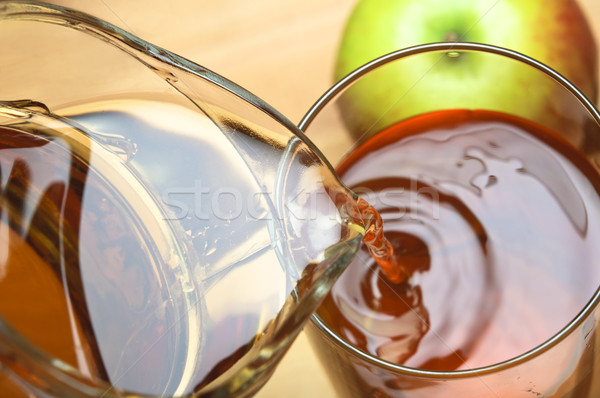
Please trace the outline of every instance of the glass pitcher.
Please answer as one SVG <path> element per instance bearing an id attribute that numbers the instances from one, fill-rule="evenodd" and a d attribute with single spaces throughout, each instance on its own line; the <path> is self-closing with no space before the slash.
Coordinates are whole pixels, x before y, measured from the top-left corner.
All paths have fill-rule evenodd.
<path id="1" fill-rule="evenodd" d="M 302 326 L 354 254 L 364 231 L 356 211 L 356 198 L 338 181 L 329 164 L 293 124 L 258 98 L 219 75 L 89 15 L 62 7 L 26 1 L 7 1 L 0 4 L 0 49 L 3 59 L 0 95 L 0 235 L 0 393 L 4 396 L 110 397 L 143 396 L 248 396 L 262 386 Z"/>

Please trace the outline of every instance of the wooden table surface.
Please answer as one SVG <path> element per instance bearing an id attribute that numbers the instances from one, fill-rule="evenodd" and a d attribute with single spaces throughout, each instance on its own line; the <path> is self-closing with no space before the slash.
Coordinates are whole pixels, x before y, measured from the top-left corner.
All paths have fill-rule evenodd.
<path id="1" fill-rule="evenodd" d="M 245 87 L 272 105 L 294 122 L 298 122 L 309 107 L 332 83 L 333 61 L 344 23 L 357 0 L 223 0 L 201 1 L 182 0 L 160 1 L 97 0 L 83 3 L 71 0 L 59 3 L 90 11 L 126 29 L 149 41 L 173 51 L 217 72 Z M 258 394 L 258 398 L 336 397 L 333 390 L 305 337 L 302 333 L 284 359 L 272 378 Z M 579 0 L 587 15 L 600 45 L 600 0 Z"/>

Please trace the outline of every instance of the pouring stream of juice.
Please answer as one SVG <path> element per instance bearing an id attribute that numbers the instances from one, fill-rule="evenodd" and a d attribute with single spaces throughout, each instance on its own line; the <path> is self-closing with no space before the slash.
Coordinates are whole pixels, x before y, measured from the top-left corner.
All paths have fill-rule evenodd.
<path id="1" fill-rule="evenodd" d="M 357 204 L 359 210 L 362 217 L 365 230 L 363 241 L 367 247 L 369 252 L 379 267 L 383 275 L 391 282 L 397 284 L 401 283 L 407 280 L 410 276 L 406 268 L 402 266 L 400 259 L 396 256 L 393 246 L 384 234 L 383 222 L 380 215 L 375 208 L 362 198 L 359 198 Z"/>

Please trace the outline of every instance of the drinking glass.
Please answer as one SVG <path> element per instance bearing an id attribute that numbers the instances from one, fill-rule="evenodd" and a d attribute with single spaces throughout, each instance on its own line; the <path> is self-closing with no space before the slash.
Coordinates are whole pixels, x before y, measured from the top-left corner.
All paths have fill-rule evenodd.
<path id="1" fill-rule="evenodd" d="M 591 101 L 566 79 L 546 65 L 514 51 L 482 44 L 466 43 L 434 43 L 399 50 L 372 61 L 357 69 L 338 82 L 315 103 L 298 125 L 318 145 L 333 164 L 338 164 L 360 144 L 383 129 L 398 121 L 393 115 L 409 118 L 421 113 L 454 109 L 480 109 L 500 112 L 532 121 L 555 132 L 585 157 L 596 171 L 600 169 L 600 114 Z M 595 397 L 600 396 L 600 293 L 597 289 L 599 282 L 591 275 L 582 277 L 592 289 L 588 300 L 569 316 L 569 321 L 544 342 L 504 361 L 480 367 L 446 371 L 425 370 L 401 365 L 384 360 L 357 347 L 340 335 L 335 326 L 324 321 L 318 309 L 307 329 L 309 339 L 340 397 L 401 397 L 405 398 L 460 397 Z M 455 310 L 450 294 L 446 299 L 448 311 Z M 517 332 L 525 335 L 531 331 L 524 324 Z M 598 269 L 597 259 L 591 258 L 591 269 Z M 449 64 L 455 65 L 454 75 L 447 73 Z M 525 154 L 517 152 L 507 158 L 519 158 Z M 370 108 L 363 113 L 360 108 L 361 104 Z M 502 73 L 508 73 L 509 79 L 501 79 Z M 589 223 L 599 223 L 600 219 L 590 219 Z M 445 249 L 452 251 L 451 243 Z"/>

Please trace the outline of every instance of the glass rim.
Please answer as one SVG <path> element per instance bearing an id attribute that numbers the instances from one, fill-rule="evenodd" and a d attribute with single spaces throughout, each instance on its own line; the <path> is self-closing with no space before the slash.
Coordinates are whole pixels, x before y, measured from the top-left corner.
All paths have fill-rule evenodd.
<path id="1" fill-rule="evenodd" d="M 514 60 L 530 66 L 549 77 L 572 94 L 589 113 L 600 128 L 600 112 L 588 98 L 572 83 L 557 71 L 543 63 L 519 52 L 498 46 L 480 43 L 468 42 L 438 42 L 413 46 L 391 52 L 366 63 L 352 71 L 328 89 L 311 107 L 302 118 L 297 126 L 304 132 L 324 108 L 348 87 L 365 75 L 372 71 L 397 60 L 415 55 L 437 52 L 464 51 L 487 53 L 496 55 Z M 353 345 L 334 332 L 315 312 L 310 319 L 318 330 L 336 345 L 358 358 L 381 368 L 397 373 L 418 377 L 434 379 L 457 379 L 481 376 L 498 372 L 523 364 L 549 350 L 565 339 L 590 317 L 594 310 L 600 303 L 600 285 L 590 299 L 576 316 L 554 335 L 542 343 L 519 355 L 497 363 L 475 368 L 460 370 L 438 371 L 414 368 L 401 365 L 379 358 Z"/>

